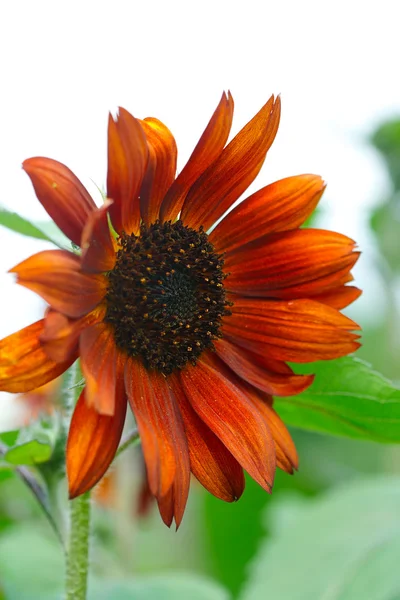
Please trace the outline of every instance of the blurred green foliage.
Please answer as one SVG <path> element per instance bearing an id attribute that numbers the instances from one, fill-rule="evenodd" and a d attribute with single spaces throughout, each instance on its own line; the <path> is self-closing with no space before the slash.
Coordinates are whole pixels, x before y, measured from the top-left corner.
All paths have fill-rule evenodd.
<path id="1" fill-rule="evenodd" d="M 241 600 L 261 600 L 267 589 L 269 597 L 281 600 L 320 600 L 324 598 L 339 598 L 343 600 L 393 600 L 400 597 L 400 580 L 398 574 L 398 558 L 400 550 L 400 478 L 377 477 L 369 480 L 348 484 L 307 502 L 298 497 L 288 498 L 277 506 L 275 512 L 267 514 L 267 523 L 272 532 L 271 537 L 263 543 L 251 567 L 249 582 L 241 596 Z M 283 568 L 287 574 L 286 578 L 282 576 Z"/>

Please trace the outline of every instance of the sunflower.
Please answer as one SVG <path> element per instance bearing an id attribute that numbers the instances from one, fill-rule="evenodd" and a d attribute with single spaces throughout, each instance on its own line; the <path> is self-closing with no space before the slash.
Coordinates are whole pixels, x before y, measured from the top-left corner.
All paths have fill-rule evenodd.
<path id="1" fill-rule="evenodd" d="M 280 117 L 280 99 L 272 96 L 248 124 L 227 144 L 233 116 L 233 98 L 225 93 L 186 165 L 176 178 L 177 143 L 166 126 L 156 118 L 136 119 L 123 108 L 108 120 L 107 199 L 99 209 L 83 185 L 64 164 L 38 156 L 23 163 L 43 207 L 71 241 L 73 250 L 47 250 L 38 253 L 11 269 L 20 284 L 38 293 L 50 306 L 43 319 L 0 341 L 0 390 L 23 393 L 54 380 L 79 358 L 86 383 L 73 413 L 67 446 L 67 472 L 71 499 L 92 488 L 106 472 L 120 443 L 128 403 L 133 411 L 141 439 L 149 486 L 165 523 L 181 522 L 189 492 L 190 472 L 212 495 L 229 502 L 239 499 L 245 486 L 243 469 L 268 492 L 272 489 L 276 466 L 290 473 L 299 466 L 296 450 L 287 429 L 274 410 L 271 397 L 299 394 L 313 382 L 313 376 L 295 374 L 286 362 L 304 362 L 341 357 L 357 349 L 356 324 L 338 311 L 359 297 L 359 289 L 345 285 L 352 280 L 350 270 L 358 258 L 352 239 L 330 231 L 299 228 L 316 207 L 326 185 L 319 176 L 307 174 L 283 179 L 259 190 L 230 210 L 258 174 L 276 134 Z"/>

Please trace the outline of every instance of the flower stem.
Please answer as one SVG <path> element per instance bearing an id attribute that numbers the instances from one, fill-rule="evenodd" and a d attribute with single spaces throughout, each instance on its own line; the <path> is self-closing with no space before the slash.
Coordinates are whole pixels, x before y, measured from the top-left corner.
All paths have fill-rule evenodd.
<path id="1" fill-rule="evenodd" d="M 87 594 L 87 584 L 89 564 L 90 513 L 91 506 L 90 501 L 90 491 L 69 502 L 70 514 L 70 525 L 68 549 L 66 560 L 66 589 L 65 600 L 86 600 Z M 81 387 L 82 373 L 80 367 L 79 361 L 77 361 L 72 368 L 66 383 L 64 406 L 67 412 L 71 414 L 81 392 Z"/>
<path id="2" fill-rule="evenodd" d="M 88 492 L 74 500 L 70 501 L 70 532 L 69 545 L 67 557 L 66 580 L 66 600 L 86 600 L 89 559 L 90 508 L 90 494 Z"/>

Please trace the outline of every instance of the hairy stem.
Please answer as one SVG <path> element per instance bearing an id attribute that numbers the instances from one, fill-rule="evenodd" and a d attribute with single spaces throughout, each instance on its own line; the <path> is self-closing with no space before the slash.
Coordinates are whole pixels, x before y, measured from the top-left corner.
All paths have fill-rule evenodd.
<path id="1" fill-rule="evenodd" d="M 89 562 L 89 545 L 90 523 L 90 494 L 88 492 L 74 500 L 70 501 L 70 530 L 69 547 L 67 557 L 66 584 L 66 600 L 85 600 L 87 591 L 87 582 Z"/>

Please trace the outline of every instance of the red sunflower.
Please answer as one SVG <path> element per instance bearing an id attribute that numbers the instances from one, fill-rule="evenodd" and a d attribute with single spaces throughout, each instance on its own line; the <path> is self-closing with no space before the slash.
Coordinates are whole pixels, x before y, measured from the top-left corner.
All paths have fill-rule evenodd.
<path id="1" fill-rule="evenodd" d="M 189 492 L 190 472 L 214 495 L 228 502 L 240 498 L 244 488 L 243 469 L 270 493 L 277 465 L 289 473 L 298 467 L 297 453 L 288 431 L 272 407 L 272 396 L 296 395 L 311 385 L 312 375 L 295 375 L 285 361 L 304 362 L 341 357 L 357 349 L 357 325 L 338 311 L 359 297 L 359 289 L 345 285 L 351 280 L 350 270 L 358 258 L 352 239 L 334 232 L 299 228 L 317 205 L 325 186 L 319 175 L 303 175 L 280 180 L 249 196 L 220 221 L 256 177 L 278 130 L 281 100 L 272 96 L 258 114 L 226 145 L 233 117 L 233 98 L 225 93 L 182 172 L 175 178 L 177 151 L 175 140 L 165 125 L 155 118 L 138 120 L 121 107 L 117 118 L 110 117 L 108 131 L 107 201 L 98 209 L 83 185 L 66 166 L 46 158 L 31 158 L 23 164 L 40 201 L 55 222 L 81 252 L 47 250 L 30 257 L 12 269 L 20 284 L 36 292 L 51 306 L 45 318 L 0 341 L 0 390 L 24 393 L 55 379 L 79 357 L 86 383 L 73 414 L 67 447 L 67 471 L 71 498 L 91 489 L 107 471 L 120 441 L 129 402 L 139 430 L 151 493 L 156 497 L 162 518 L 168 524 L 181 522 Z"/>

